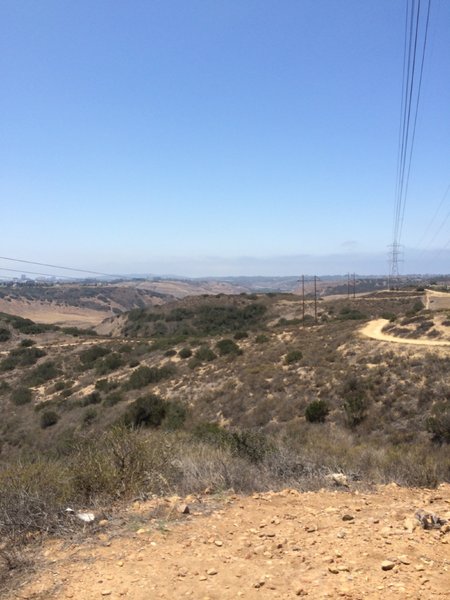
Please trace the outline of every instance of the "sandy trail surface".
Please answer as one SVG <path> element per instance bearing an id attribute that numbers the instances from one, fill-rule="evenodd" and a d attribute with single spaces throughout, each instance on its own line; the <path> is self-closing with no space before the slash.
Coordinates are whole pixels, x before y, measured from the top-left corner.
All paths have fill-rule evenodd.
<path id="1" fill-rule="evenodd" d="M 369 322 L 359 331 L 364 335 L 374 340 L 404 344 L 422 346 L 450 346 L 450 341 L 440 340 L 430 340 L 421 338 L 415 339 L 406 339 L 387 334 L 382 331 L 383 327 L 389 323 L 389 321 L 385 319 L 378 319 Z"/>
<path id="2" fill-rule="evenodd" d="M 253 599 L 287 599 L 300 597 L 357 600 L 396 598 L 433 599 L 450 598 L 450 532 L 422 529 L 413 515 L 420 508 L 450 518 L 450 485 L 444 483 L 436 490 L 410 490 L 391 484 L 378 489 L 376 493 L 325 491 L 302 493 L 292 490 L 259 494 L 249 497 L 232 496 L 224 499 L 208 513 L 206 499 L 189 499 L 190 515 L 178 515 L 178 521 L 152 519 L 156 501 L 136 504 L 128 510 L 119 532 L 111 518 L 90 540 L 78 545 L 54 541 L 44 547 L 45 564 L 11 597 L 27 599 L 75 599 L 128 598 L 136 600 L 187 598 L 210 600 Z"/>

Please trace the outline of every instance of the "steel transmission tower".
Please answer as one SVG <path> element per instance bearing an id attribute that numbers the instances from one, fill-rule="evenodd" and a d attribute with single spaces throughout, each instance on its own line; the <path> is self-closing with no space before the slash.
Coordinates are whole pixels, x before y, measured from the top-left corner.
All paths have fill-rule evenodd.
<path id="1" fill-rule="evenodd" d="M 389 289 L 398 286 L 400 277 L 399 263 L 402 262 L 402 246 L 398 242 L 394 242 L 393 244 L 389 246 L 390 250 L 389 255 Z"/>

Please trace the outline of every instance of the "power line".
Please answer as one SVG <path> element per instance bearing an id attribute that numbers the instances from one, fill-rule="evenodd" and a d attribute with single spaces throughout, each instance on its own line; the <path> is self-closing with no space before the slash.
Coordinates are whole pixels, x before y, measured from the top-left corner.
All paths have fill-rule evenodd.
<path id="1" fill-rule="evenodd" d="M 432 227 L 445 201 L 450 190 L 450 182 L 439 203 L 437 208 L 434 213 L 425 230 L 425 231 L 417 245 L 418 249 L 426 239 L 428 234 Z M 436 231 L 432 238 L 432 241 L 427 245 L 427 249 L 434 240 L 437 235 Z M 438 228 L 439 232 L 442 227 L 442 223 Z M 444 219 L 444 223 L 448 217 L 448 213 Z"/>
<path id="2" fill-rule="evenodd" d="M 418 51 L 420 32 L 421 8 L 421 0 L 408 0 L 406 7 L 405 20 L 405 32 L 402 83 L 402 90 L 398 147 L 397 158 L 397 173 L 393 229 L 393 242 L 391 246 L 390 261 L 390 277 L 395 279 L 399 276 L 398 259 L 401 246 L 400 242 L 403 228 L 415 138 L 423 76 L 425 58 L 427 45 L 431 6 L 431 0 L 428 3 L 420 58 Z M 416 82 L 416 61 L 420 60 L 420 70 L 417 85 Z M 413 118 L 411 132 L 411 115 Z"/>
<path id="3" fill-rule="evenodd" d="M 417 95 L 414 119 L 412 136 L 409 154 L 408 167 L 406 178 L 405 191 L 399 230 L 399 241 L 401 238 L 405 213 L 406 201 L 408 193 L 410 175 L 412 158 L 418 116 L 418 112 L 423 78 L 424 63 L 426 51 L 428 35 L 429 22 L 431 6 L 431 0 L 428 0 L 428 5 L 423 44 L 419 79 L 417 91 Z M 420 0 L 419 1 L 419 8 L 418 15 L 419 17 L 420 5 Z M 416 42 L 417 40 L 417 31 L 416 33 Z"/>
<path id="4" fill-rule="evenodd" d="M 64 266 L 56 265 L 21 259 L 0 256 L 0 259 L 14 262 L 18 263 L 22 263 L 53 268 L 70 271 L 102 276 L 115 278 L 124 276 L 120 275 L 116 275 L 88 270 L 84 269 L 75 268 Z"/>
<path id="5" fill-rule="evenodd" d="M 37 275 L 50 277 L 64 277 L 53 274 L 40 272 L 32 271 L 25 269 L 21 270 L 2 267 L 0 267 L 0 271 L 5 271 L 18 273 L 27 274 Z M 72 276 L 63 276 L 65 277 L 63 278 L 74 280 L 78 280 L 80 279 Z"/>

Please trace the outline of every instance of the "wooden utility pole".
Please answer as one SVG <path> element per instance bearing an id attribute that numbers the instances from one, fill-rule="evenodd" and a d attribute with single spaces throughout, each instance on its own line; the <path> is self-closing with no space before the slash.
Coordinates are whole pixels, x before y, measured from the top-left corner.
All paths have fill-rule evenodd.
<path id="1" fill-rule="evenodd" d="M 355 300 L 356 294 L 356 275 L 354 272 L 353 277 L 353 297 Z"/>
<path id="2" fill-rule="evenodd" d="M 305 317 L 305 278 L 303 274 L 302 277 L 302 321 L 304 325 Z"/>
<path id="3" fill-rule="evenodd" d="M 350 273 L 348 273 L 347 278 L 347 294 L 348 300 L 350 297 Z"/>
<path id="4" fill-rule="evenodd" d="M 318 276 L 314 275 L 314 307 L 315 321 L 317 324 L 317 277 Z"/>

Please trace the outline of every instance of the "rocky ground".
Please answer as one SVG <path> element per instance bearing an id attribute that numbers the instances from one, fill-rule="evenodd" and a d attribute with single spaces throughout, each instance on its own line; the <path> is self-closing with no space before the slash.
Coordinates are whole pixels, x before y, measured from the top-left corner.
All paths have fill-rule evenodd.
<path id="1" fill-rule="evenodd" d="M 435 490 L 411 490 L 391 484 L 371 492 L 344 490 L 299 493 L 293 490 L 242 497 L 233 495 L 217 499 L 207 496 L 137 502 L 118 516 L 95 521 L 90 535 L 82 541 L 52 540 L 42 547 L 41 565 L 8 597 L 27 599 L 75 599 L 127 598 L 138 600 L 182 598 L 221 600 L 244 598 L 286 599 L 299 597 L 360 599 L 397 598 L 434 599 L 450 597 L 450 528 L 448 524 L 438 529 L 424 530 L 414 515 L 420 509 L 450 519 L 450 485 L 444 484 Z"/>

